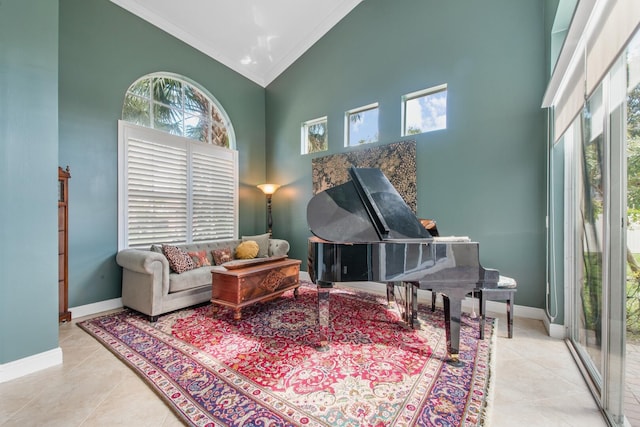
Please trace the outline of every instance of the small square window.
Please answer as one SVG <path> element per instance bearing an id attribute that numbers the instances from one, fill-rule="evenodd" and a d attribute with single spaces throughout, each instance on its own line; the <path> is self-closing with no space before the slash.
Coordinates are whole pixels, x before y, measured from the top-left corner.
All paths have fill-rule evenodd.
<path id="1" fill-rule="evenodd" d="M 405 136 L 428 132 L 447 128 L 447 114 L 446 110 L 447 102 L 447 84 L 405 95 L 402 98 L 402 115 L 403 127 L 402 136 Z"/>
<path id="2" fill-rule="evenodd" d="M 345 115 L 345 147 L 356 146 L 368 143 L 373 143 L 378 141 L 378 125 L 379 107 L 377 102 L 360 108 L 348 111 Z"/>
<path id="3" fill-rule="evenodd" d="M 324 117 L 307 121 L 302 124 L 301 131 L 301 154 L 309 154 L 328 150 L 328 137 L 327 116 Z"/>

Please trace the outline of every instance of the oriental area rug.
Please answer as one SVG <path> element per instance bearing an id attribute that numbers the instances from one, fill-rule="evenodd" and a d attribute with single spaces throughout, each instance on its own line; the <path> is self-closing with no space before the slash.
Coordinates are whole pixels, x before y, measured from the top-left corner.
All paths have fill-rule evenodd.
<path id="1" fill-rule="evenodd" d="M 83 321 L 77 324 L 103 344 L 151 386 L 187 425 L 202 426 L 486 426 L 492 376 L 492 348 L 495 344 L 495 319 L 486 319 L 485 340 L 478 340 L 478 320 L 463 314 L 460 340 L 462 367 L 446 364 L 446 342 L 442 310 L 420 306 L 421 328 L 411 329 L 405 325 L 395 304 L 388 305 L 385 297 L 346 288 L 334 288 L 330 295 L 331 318 L 330 345 L 327 351 L 317 350 L 317 294 L 315 285 L 303 281 L 296 299 L 290 290 L 278 299 L 244 308 L 242 320 L 233 321 L 233 310 L 219 309 L 214 315 L 211 305 L 187 309 L 161 316 L 156 323 L 150 323 L 145 317 L 128 310 Z"/>

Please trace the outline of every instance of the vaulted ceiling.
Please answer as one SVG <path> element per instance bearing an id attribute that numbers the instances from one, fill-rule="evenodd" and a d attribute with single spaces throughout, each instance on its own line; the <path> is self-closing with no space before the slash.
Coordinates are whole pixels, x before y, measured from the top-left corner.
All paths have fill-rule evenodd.
<path id="1" fill-rule="evenodd" d="M 114 3 L 154 25 L 264 87 L 270 83 L 358 4 L 363 0 L 182 0 L 178 3 L 174 0 L 110 0 Z"/>

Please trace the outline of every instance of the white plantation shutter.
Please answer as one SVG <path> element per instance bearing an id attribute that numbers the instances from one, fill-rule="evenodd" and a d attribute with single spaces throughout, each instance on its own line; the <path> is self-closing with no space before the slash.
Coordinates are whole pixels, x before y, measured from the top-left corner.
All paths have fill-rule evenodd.
<path id="1" fill-rule="evenodd" d="M 226 150 L 213 153 L 209 150 L 205 150 L 201 147 L 194 147 L 192 154 L 192 241 L 214 240 L 234 238 L 236 226 L 235 194 L 237 179 L 234 151 Z"/>
<path id="2" fill-rule="evenodd" d="M 134 247 L 149 246 L 153 243 L 163 242 L 168 243 L 184 242 L 187 234 L 187 153 L 185 149 L 131 138 L 127 145 L 128 165 L 127 169 L 128 245 Z"/>
<path id="3" fill-rule="evenodd" d="M 208 240 L 225 240 L 237 237 L 237 151 L 191 140 L 124 122 L 119 122 L 119 248 L 133 247 L 149 248 L 151 244 L 170 243 L 186 243 Z"/>

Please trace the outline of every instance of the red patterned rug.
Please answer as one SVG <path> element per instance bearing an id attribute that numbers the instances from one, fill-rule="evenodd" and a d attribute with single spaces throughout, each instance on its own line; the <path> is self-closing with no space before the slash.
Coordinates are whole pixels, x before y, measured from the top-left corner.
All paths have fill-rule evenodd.
<path id="1" fill-rule="evenodd" d="M 315 350 L 317 292 L 312 284 L 304 283 L 296 300 L 290 291 L 277 300 L 244 308 L 242 321 L 234 322 L 232 310 L 222 309 L 213 317 L 210 305 L 180 311 L 163 316 L 154 324 L 134 312 L 124 311 L 84 321 L 77 324 L 96 338 L 143 378 L 176 412 L 188 425 L 203 426 L 482 426 L 485 422 L 492 369 L 492 346 L 495 340 L 494 319 L 487 319 L 485 340 L 478 342 L 478 320 L 463 315 L 460 341 L 462 368 L 446 365 L 446 344 L 442 311 L 420 306 L 421 329 L 413 331 L 402 324 L 398 310 L 387 306 L 385 297 L 339 287 L 331 291 L 331 345 L 327 352 Z"/>

